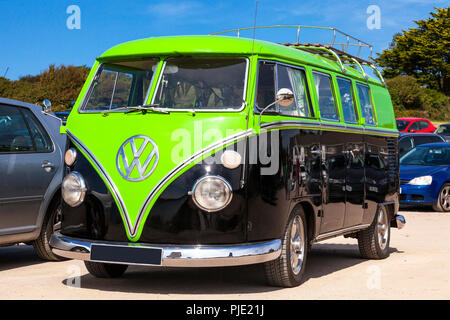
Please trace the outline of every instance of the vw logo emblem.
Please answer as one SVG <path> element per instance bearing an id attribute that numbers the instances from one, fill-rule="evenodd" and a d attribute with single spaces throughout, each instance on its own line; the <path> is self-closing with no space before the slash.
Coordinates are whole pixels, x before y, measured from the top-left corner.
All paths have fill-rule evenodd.
<path id="1" fill-rule="evenodd" d="M 126 140 L 118 150 L 116 162 L 117 168 L 121 176 L 128 181 L 135 182 L 142 181 L 148 178 L 154 172 L 159 160 L 159 155 L 158 148 L 154 141 L 149 138 L 149 137 L 141 135 L 137 135 Z"/>

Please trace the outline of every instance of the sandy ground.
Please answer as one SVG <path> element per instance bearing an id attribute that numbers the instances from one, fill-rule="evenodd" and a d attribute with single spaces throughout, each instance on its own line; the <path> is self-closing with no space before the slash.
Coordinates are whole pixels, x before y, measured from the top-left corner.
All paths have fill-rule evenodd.
<path id="1" fill-rule="evenodd" d="M 227 268 L 195 269 L 163 269 L 147 267 L 130 267 L 122 279 L 97 279 L 88 274 L 82 261 L 68 261 L 55 263 L 40 261 L 31 247 L 23 245 L 0 248 L 0 299 L 186 299 L 280 299 L 284 300 L 295 299 L 450 299 L 450 214 L 435 213 L 430 211 L 402 211 L 408 222 L 403 230 L 392 229 L 390 257 L 384 260 L 364 260 L 360 258 L 356 239 L 335 238 L 315 245 L 308 257 L 305 281 L 300 287 L 286 289 L 269 287 L 265 285 L 261 266 L 251 266 Z"/>

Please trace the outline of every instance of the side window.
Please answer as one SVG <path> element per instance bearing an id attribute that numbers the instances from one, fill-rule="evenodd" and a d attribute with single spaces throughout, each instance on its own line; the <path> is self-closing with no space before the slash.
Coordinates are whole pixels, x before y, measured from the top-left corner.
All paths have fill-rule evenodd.
<path id="1" fill-rule="evenodd" d="M 264 62 L 259 63 L 258 85 L 257 94 L 257 106 L 261 109 L 263 109 L 276 100 L 275 95 L 275 64 Z M 274 104 L 273 108 L 268 109 L 274 111 L 276 108 Z"/>
<path id="2" fill-rule="evenodd" d="M 309 100 L 308 91 L 306 83 L 306 76 L 304 71 L 297 69 L 281 65 L 278 65 L 277 73 L 278 79 L 278 90 L 282 88 L 287 88 L 291 90 L 294 94 L 294 101 L 291 105 L 287 106 L 279 106 L 280 113 L 285 115 L 301 117 L 310 117 L 309 104 Z"/>
<path id="3" fill-rule="evenodd" d="M 24 118 L 18 107 L 0 106 L 0 153 L 12 153 L 33 152 L 34 150 L 33 143 Z"/>
<path id="4" fill-rule="evenodd" d="M 27 122 L 31 136 L 34 141 L 36 149 L 36 152 L 51 152 L 53 148 L 51 140 L 47 133 L 39 121 L 32 113 L 32 112 L 26 109 L 21 109 Z"/>
<path id="5" fill-rule="evenodd" d="M 337 78 L 337 81 L 339 89 L 340 96 L 342 104 L 343 114 L 345 122 L 350 123 L 357 123 L 357 113 L 355 109 L 353 93 L 352 84 L 350 80 L 342 78 Z"/>
<path id="6" fill-rule="evenodd" d="M 314 79 L 319 106 L 321 117 L 324 120 L 339 121 L 339 117 L 337 112 L 333 94 L 332 87 L 331 76 L 321 73 L 313 72 Z"/>
<path id="7" fill-rule="evenodd" d="M 419 121 L 419 126 L 420 130 L 427 129 L 429 126 L 428 122 L 426 121 Z"/>
<path id="8" fill-rule="evenodd" d="M 411 132 L 412 130 L 416 131 L 420 130 L 419 122 L 417 121 L 415 122 L 414 122 L 409 126 L 408 131 Z"/>
<path id="9" fill-rule="evenodd" d="M 411 150 L 413 148 L 412 141 L 409 136 L 404 138 L 400 139 L 398 146 L 399 150 L 399 155 L 401 156 L 405 154 Z"/>
<path id="10" fill-rule="evenodd" d="M 432 136 L 415 136 L 413 137 L 414 141 L 414 145 L 416 146 L 424 144 L 431 143 L 442 142 L 441 140 L 437 140 L 436 137 Z"/>
<path id="11" fill-rule="evenodd" d="M 376 125 L 373 108 L 371 101 L 370 90 L 368 86 L 363 84 L 357 83 L 357 87 L 361 110 L 363 118 L 365 118 L 365 124 L 368 125 Z"/>

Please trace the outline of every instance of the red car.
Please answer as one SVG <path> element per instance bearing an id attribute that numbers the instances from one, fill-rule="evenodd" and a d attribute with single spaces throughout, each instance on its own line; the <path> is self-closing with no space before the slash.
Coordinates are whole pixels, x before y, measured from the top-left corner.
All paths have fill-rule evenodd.
<path id="1" fill-rule="evenodd" d="M 436 128 L 428 119 L 422 118 L 396 118 L 397 128 L 399 132 L 422 133 L 433 133 L 436 129 Z"/>

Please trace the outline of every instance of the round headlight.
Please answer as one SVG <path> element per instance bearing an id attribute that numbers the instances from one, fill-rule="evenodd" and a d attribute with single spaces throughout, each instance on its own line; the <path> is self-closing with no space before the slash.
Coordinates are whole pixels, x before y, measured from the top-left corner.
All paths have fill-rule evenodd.
<path id="1" fill-rule="evenodd" d="M 221 159 L 221 161 L 224 167 L 225 167 L 229 169 L 234 169 L 238 167 L 241 163 L 242 158 L 240 154 L 238 152 L 231 150 L 227 150 L 222 154 Z"/>
<path id="2" fill-rule="evenodd" d="M 65 154 L 65 161 L 66 165 L 71 166 L 75 163 L 77 156 L 77 151 L 73 148 L 71 148 L 67 150 Z"/>
<path id="3" fill-rule="evenodd" d="M 201 209 L 209 212 L 213 212 L 221 210 L 227 206 L 230 202 L 232 198 L 232 189 L 230 185 L 224 178 L 217 176 L 205 176 L 197 181 L 193 189 L 192 194 L 192 198 L 195 204 Z"/>
<path id="4" fill-rule="evenodd" d="M 81 204 L 84 200 L 87 191 L 86 184 L 82 176 L 77 172 L 72 172 L 66 176 L 63 180 L 62 185 L 62 196 L 65 202 L 70 206 L 75 207 Z"/>

